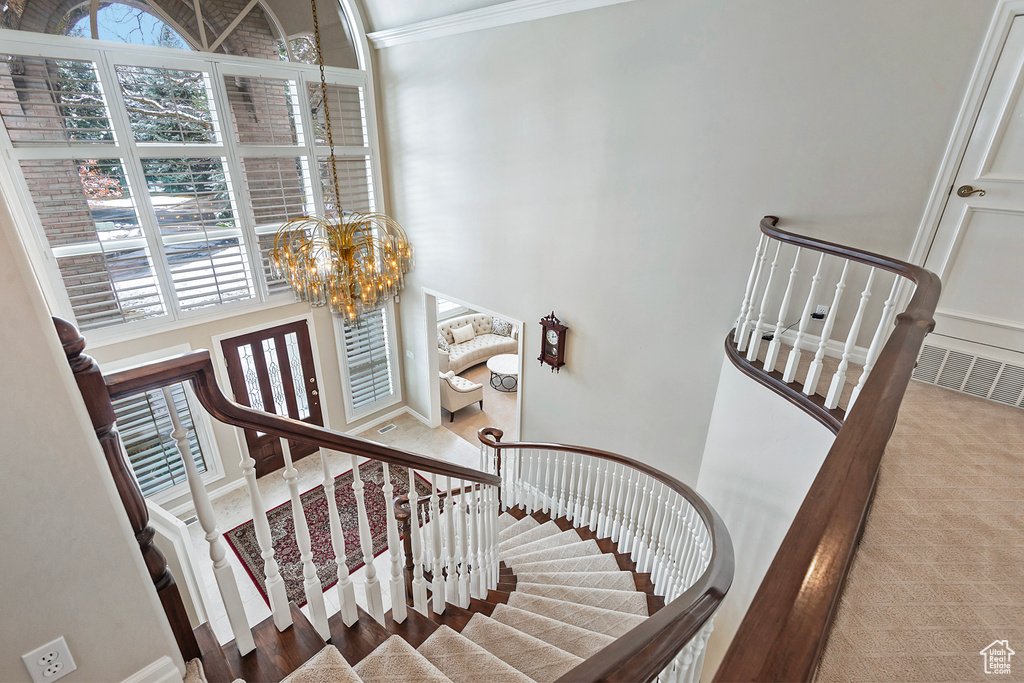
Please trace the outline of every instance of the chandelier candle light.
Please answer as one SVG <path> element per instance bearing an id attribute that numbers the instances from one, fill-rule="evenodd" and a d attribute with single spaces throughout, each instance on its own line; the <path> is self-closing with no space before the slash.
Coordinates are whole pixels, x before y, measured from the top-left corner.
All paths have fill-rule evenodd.
<path id="1" fill-rule="evenodd" d="M 316 306 L 329 305 L 332 311 L 351 322 L 363 314 L 379 308 L 387 299 L 396 296 L 404 285 L 404 275 L 412 265 L 412 246 L 398 222 L 383 213 L 344 213 L 341 208 L 338 179 L 316 5 L 316 0 L 311 0 L 316 48 L 321 78 L 321 90 L 326 132 L 330 150 L 329 164 L 332 175 L 336 215 L 308 216 L 286 221 L 276 234 L 270 257 L 275 273 L 287 281 L 299 299 Z"/>

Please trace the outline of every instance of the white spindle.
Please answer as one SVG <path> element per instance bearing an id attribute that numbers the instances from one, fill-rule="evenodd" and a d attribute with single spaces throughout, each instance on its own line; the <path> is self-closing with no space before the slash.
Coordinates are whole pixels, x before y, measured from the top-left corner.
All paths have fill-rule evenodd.
<path id="1" fill-rule="evenodd" d="M 556 462 L 558 463 L 560 480 L 557 488 L 558 496 L 558 500 L 556 517 L 562 517 L 568 515 L 567 504 L 567 488 L 569 484 L 568 478 L 569 476 L 568 468 L 569 464 L 567 454 L 563 452 L 559 452 L 556 456 Z"/>
<path id="2" fill-rule="evenodd" d="M 198 519 L 210 548 L 210 552 L 214 573 L 238 650 L 242 656 L 252 651 L 255 646 L 233 571 L 227 559 L 227 549 L 221 532 L 218 527 L 215 514 L 193 458 L 187 430 L 181 424 L 170 389 L 165 386 L 162 390 L 172 423 L 171 438 L 175 440 L 177 449 L 186 471 L 186 476 Z"/>
<path id="3" fill-rule="evenodd" d="M 473 597 L 482 598 L 486 596 L 486 583 L 484 561 L 483 529 L 481 514 L 483 487 L 470 483 L 471 489 L 469 500 L 471 555 L 473 559 L 471 570 Z"/>
<path id="4" fill-rule="evenodd" d="M 535 481 L 536 489 L 536 496 L 534 500 L 534 509 L 547 512 L 547 498 L 546 482 L 549 469 L 545 451 L 538 451 L 534 454 L 538 462 L 538 475 Z"/>
<path id="5" fill-rule="evenodd" d="M 594 512 L 596 508 L 596 468 L 600 464 L 595 462 L 595 458 L 587 455 L 587 476 L 585 486 L 585 496 L 584 515 L 582 520 L 588 528 L 596 532 L 596 524 L 594 518 Z"/>
<path id="6" fill-rule="evenodd" d="M 322 587 L 313 558 L 311 539 L 298 487 L 298 472 L 293 464 L 288 440 L 283 437 L 280 441 L 285 467 L 282 474 L 287 484 L 291 501 L 291 508 L 304 579 L 303 584 L 310 615 L 310 621 L 320 636 L 326 640 L 330 638 L 330 630 Z"/>
<path id="7" fill-rule="evenodd" d="M 634 523 L 636 511 L 635 504 L 637 498 L 636 491 L 636 478 L 639 473 L 634 468 L 629 468 L 629 479 L 625 486 L 626 497 L 624 503 L 622 520 L 623 524 L 622 530 L 620 536 L 620 552 L 629 553 L 633 546 L 633 539 L 635 528 Z"/>
<path id="8" fill-rule="evenodd" d="M 336 584 L 336 590 L 340 607 L 340 612 L 343 622 L 347 626 L 352 626 L 358 619 L 358 615 L 354 585 L 351 580 L 347 562 L 344 534 L 339 515 L 335 491 L 336 485 L 329 463 L 327 453 L 324 449 L 320 449 L 321 460 L 323 475 L 323 487 L 328 506 L 332 548 L 334 555 L 338 580 Z"/>
<path id="9" fill-rule="evenodd" d="M 756 360 L 760 346 L 761 338 L 764 327 L 765 318 L 768 302 L 770 296 L 773 279 L 778 265 L 782 242 L 778 242 L 775 254 L 772 261 L 758 313 L 757 320 L 752 333 L 749 347 L 747 353 L 747 360 L 752 361 Z"/>
<path id="10" fill-rule="evenodd" d="M 251 456 L 244 439 L 239 439 L 242 444 L 243 457 L 240 464 L 248 491 L 255 533 L 264 563 L 264 571 L 266 578 L 266 588 L 275 625 L 279 631 L 283 631 L 293 623 L 288 602 L 285 583 L 280 574 L 279 566 L 275 558 L 275 552 L 266 511 L 256 480 L 255 461 Z"/>
<path id="11" fill-rule="evenodd" d="M 602 485 L 600 498 L 601 506 L 601 512 L 598 519 L 598 537 L 603 538 L 611 536 L 611 489 L 613 481 L 613 469 L 614 463 L 605 460 L 602 476 Z"/>
<path id="12" fill-rule="evenodd" d="M 741 304 L 740 312 L 734 327 L 734 340 L 738 345 L 741 338 L 741 326 L 746 319 L 747 313 L 753 292 L 754 280 L 762 250 L 766 247 L 767 236 L 762 233 L 759 237 L 759 241 L 755 250 L 755 257 L 748 278 L 744 298 Z"/>
<path id="13" fill-rule="evenodd" d="M 430 532 L 432 547 L 432 583 L 433 611 L 441 615 L 445 610 L 445 582 L 443 572 L 442 541 L 442 525 L 436 479 L 436 474 L 431 473 L 431 487 L 432 491 L 430 499 Z"/>
<path id="14" fill-rule="evenodd" d="M 574 495 L 573 516 L 574 526 L 580 526 L 579 522 L 582 518 L 583 492 L 585 473 L 585 456 L 582 454 L 578 454 L 578 466 L 574 458 L 573 469 L 573 479 Z"/>
<path id="15" fill-rule="evenodd" d="M 790 305 L 793 287 L 798 270 L 798 263 L 802 248 L 797 247 L 783 299 L 780 306 L 779 315 L 766 355 L 763 368 L 767 372 L 772 372 L 775 368 L 781 345 L 786 316 Z"/>
<path id="16" fill-rule="evenodd" d="M 444 517 L 446 534 L 445 542 L 446 564 L 446 599 L 453 604 L 459 604 L 459 580 L 457 568 L 458 564 L 456 532 L 456 510 L 451 477 L 446 477 L 446 492 Z"/>
<path id="17" fill-rule="evenodd" d="M 545 473 L 545 478 L 544 505 L 543 509 L 545 513 L 552 514 L 554 503 L 554 486 L 555 464 L 550 451 L 543 451 L 542 456 Z"/>
<path id="18" fill-rule="evenodd" d="M 833 376 L 826 398 L 825 407 L 831 409 L 837 407 L 840 396 L 846 384 L 846 377 L 850 359 L 858 337 L 866 308 L 870 299 L 873 282 L 877 269 L 871 267 L 865 288 L 861 294 L 859 305 L 846 340 L 842 357 L 836 372 Z"/>
<path id="19" fill-rule="evenodd" d="M 866 357 L 864 366 L 857 384 L 852 393 L 847 409 L 847 414 L 851 410 L 859 395 L 883 347 L 891 322 L 891 316 L 898 294 L 901 277 L 896 275 L 889 295 L 884 304 L 879 323 L 876 329 Z"/>
<path id="20" fill-rule="evenodd" d="M 612 490 L 610 504 L 609 534 L 613 542 L 618 543 L 620 535 L 620 529 L 622 512 L 623 474 L 626 467 L 612 464 Z"/>
<path id="21" fill-rule="evenodd" d="M 457 504 L 459 527 L 459 556 L 460 560 L 459 567 L 460 578 L 459 591 L 459 607 L 469 608 L 471 588 L 469 570 L 471 559 L 471 554 L 469 544 L 469 532 L 468 525 L 469 509 L 467 494 L 468 481 L 461 480 L 461 490 Z"/>
<path id="22" fill-rule="evenodd" d="M 751 289 L 750 302 L 745 315 L 740 323 L 739 332 L 739 336 L 737 344 L 738 351 L 742 352 L 746 351 L 749 338 L 749 334 L 754 315 L 754 299 L 758 291 L 764 265 L 767 259 L 770 240 L 765 242 L 764 250 L 760 250 L 760 257 L 757 264 L 756 273 L 753 285 Z"/>
<path id="23" fill-rule="evenodd" d="M 601 525 L 600 526 L 601 514 L 601 499 L 605 460 L 595 458 L 594 476 L 594 480 L 592 492 L 592 501 L 590 515 L 589 517 L 590 521 L 589 527 L 600 535 Z"/>
<path id="24" fill-rule="evenodd" d="M 397 623 L 403 623 L 407 616 L 407 596 L 403 574 L 403 568 L 401 546 L 394 509 L 393 500 L 394 487 L 391 479 L 388 462 L 382 463 L 384 481 L 383 490 L 386 512 L 386 520 L 388 547 L 391 568 L 390 587 L 393 620 Z"/>
<path id="25" fill-rule="evenodd" d="M 639 567 L 642 556 L 644 543 L 644 522 L 650 502 L 650 478 L 646 475 L 641 474 L 638 491 L 639 505 L 636 512 L 635 525 L 634 542 L 631 549 L 631 559 Z"/>
<path id="26" fill-rule="evenodd" d="M 801 356 L 801 348 L 815 303 L 815 299 L 820 281 L 825 255 L 821 253 L 811 284 L 807 299 L 799 322 L 797 335 L 787 361 L 783 381 L 789 383 L 794 382 L 798 369 Z"/>
<path id="27" fill-rule="evenodd" d="M 412 584 L 413 608 L 422 614 L 429 615 L 429 610 L 427 602 L 426 583 L 423 573 L 424 553 L 424 544 L 422 538 L 422 528 L 419 517 L 419 498 L 416 486 L 414 470 L 410 466 L 408 470 L 409 484 L 409 498 L 410 516 L 409 523 L 410 543 L 413 554 L 413 575 Z M 437 490 L 432 478 L 431 483 L 432 489 Z M 436 522 L 431 520 L 432 526 L 436 526 Z"/>
<path id="28" fill-rule="evenodd" d="M 360 545 L 364 562 L 365 593 L 368 607 L 367 611 L 379 623 L 384 624 L 384 615 L 382 591 L 375 567 L 372 544 L 372 539 L 365 502 L 364 485 L 360 476 L 358 459 L 355 455 L 351 455 L 353 478 L 352 487 L 357 505 L 358 522 L 360 539 Z M 412 520 L 414 535 L 418 525 L 418 516 L 414 513 Z"/>
<path id="29" fill-rule="evenodd" d="M 839 306 L 843 292 L 846 286 L 846 282 L 850 261 L 844 260 L 843 269 L 839 280 L 836 285 L 834 297 L 825 321 L 816 353 L 814 359 L 811 364 L 804 384 L 803 391 L 807 396 L 815 393 L 822 369 L 825 352 L 837 315 Z"/>
<path id="30" fill-rule="evenodd" d="M 499 577 L 500 562 L 499 553 L 499 538 L 498 517 L 501 512 L 498 497 L 498 491 L 490 486 L 488 490 L 490 498 L 490 513 L 488 518 L 490 527 L 490 538 L 488 543 L 489 561 L 490 559 L 489 589 L 496 589 Z"/>

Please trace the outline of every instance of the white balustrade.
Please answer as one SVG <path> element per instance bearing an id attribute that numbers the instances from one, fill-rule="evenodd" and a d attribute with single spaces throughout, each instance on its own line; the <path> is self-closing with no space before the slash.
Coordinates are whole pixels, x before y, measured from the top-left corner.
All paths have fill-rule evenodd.
<path id="1" fill-rule="evenodd" d="M 446 487 L 445 510 L 443 515 L 446 533 L 445 543 L 446 565 L 446 599 L 453 604 L 459 604 L 459 577 L 457 568 L 460 560 L 458 556 L 458 544 L 456 538 L 456 508 L 451 477 L 446 477 Z"/>
<path id="2" fill-rule="evenodd" d="M 249 496 L 255 534 L 264 562 L 265 585 L 275 626 L 279 631 L 283 631 L 293 624 L 287 596 L 286 587 L 276 560 L 268 517 L 256 479 L 255 462 L 250 453 L 244 438 L 239 440 L 242 445 L 243 456 L 240 464 Z"/>
<path id="3" fill-rule="evenodd" d="M 755 361 L 759 351 L 769 297 L 771 293 L 773 279 L 778 265 L 782 244 L 778 242 L 766 282 L 764 291 L 758 313 L 757 319 L 751 337 L 749 347 L 747 353 L 747 361 Z"/>
<path id="4" fill-rule="evenodd" d="M 470 603 L 471 585 L 470 586 L 469 567 L 471 558 L 468 541 L 468 502 L 466 489 L 469 483 L 465 481 L 461 481 L 461 491 L 456 501 L 456 508 L 458 520 L 458 554 L 459 588 L 458 595 L 460 607 L 468 608 Z"/>
<path id="5" fill-rule="evenodd" d="M 403 574 L 403 564 L 401 558 L 401 547 L 394 507 L 394 487 L 392 482 L 388 463 L 384 462 L 382 465 L 384 481 L 383 490 L 384 497 L 389 557 L 391 566 L 390 587 L 392 610 L 392 616 L 395 623 L 403 623 L 407 616 L 407 596 Z M 412 523 L 419 520 L 410 519 L 411 529 Z M 414 526 L 419 527 L 418 523 Z"/>
<path id="6" fill-rule="evenodd" d="M 750 329 L 753 321 L 755 307 L 754 302 L 756 294 L 760 289 L 760 285 L 762 273 L 768 254 L 768 247 L 771 242 L 766 240 L 763 249 L 759 249 L 759 258 L 757 261 L 756 273 L 751 291 L 749 304 L 746 308 L 746 312 L 738 328 L 738 332 L 737 347 L 740 352 L 746 351 L 748 345 Z"/>
<path id="7" fill-rule="evenodd" d="M 821 252 L 802 314 L 799 322 L 797 335 L 787 361 L 783 376 L 783 382 L 790 383 L 794 381 L 799 368 L 802 346 L 806 333 L 806 329 L 815 306 L 815 300 L 819 284 L 822 278 L 822 270 L 825 258 L 825 254 Z"/>
<path id="8" fill-rule="evenodd" d="M 880 353 L 891 328 L 894 309 L 902 281 L 901 277 L 896 276 L 889 295 L 884 304 L 879 323 L 874 334 L 868 350 L 862 372 L 857 384 L 852 393 L 851 398 L 847 407 L 847 412 L 851 409 L 856 401 Z"/>
<path id="9" fill-rule="evenodd" d="M 734 327 L 734 341 L 739 345 L 741 339 L 744 335 L 741 327 L 745 321 L 753 294 L 755 275 L 762 251 L 766 246 L 768 237 L 761 233 L 755 252 L 755 256 L 748 279 L 743 300 L 741 305 L 740 312 Z"/>
<path id="10" fill-rule="evenodd" d="M 298 486 L 298 473 L 293 463 L 288 440 L 283 438 L 279 442 L 282 450 L 285 466 L 283 473 L 289 492 L 296 539 L 303 571 L 303 584 L 311 623 L 319 635 L 326 640 L 330 638 L 330 630 L 322 586 L 313 558 L 312 544 L 307 522 Z"/>
<path id="11" fill-rule="evenodd" d="M 816 353 L 808 371 L 802 391 L 807 395 L 811 395 L 815 393 L 822 369 L 824 356 L 838 312 L 843 292 L 846 286 L 846 281 L 849 269 L 850 261 L 844 259 L 842 272 L 835 288 L 835 293 L 824 324 Z"/>
<path id="12" fill-rule="evenodd" d="M 850 359 L 858 337 L 868 303 L 871 297 L 872 287 L 876 272 L 876 268 L 871 268 L 869 274 L 865 288 L 862 292 L 857 310 L 845 343 L 841 360 L 831 382 L 826 398 L 825 407 L 832 410 L 838 406 L 840 396 L 846 385 L 846 377 Z"/>
<path id="13" fill-rule="evenodd" d="M 382 589 L 374 565 L 374 559 L 371 532 L 366 507 L 364 485 L 360 475 L 358 457 L 351 454 L 353 478 L 352 489 L 356 500 L 360 543 L 364 564 L 364 587 L 368 613 L 379 623 L 384 624 L 384 615 Z M 419 527 L 415 517 L 412 521 L 413 530 Z"/>
<path id="14" fill-rule="evenodd" d="M 320 449 L 320 453 L 323 475 L 323 489 L 328 504 L 332 549 L 334 553 L 338 580 L 336 584 L 336 590 L 340 607 L 340 613 L 343 623 L 347 626 L 353 625 L 358 620 L 358 614 L 354 586 L 351 580 L 347 562 L 344 533 L 340 520 L 336 497 L 336 484 L 330 466 L 326 449 Z"/>
<path id="15" fill-rule="evenodd" d="M 789 309 L 794 284 L 798 270 L 798 263 L 802 248 L 797 247 L 786 288 L 780 308 L 777 322 L 767 350 L 763 368 L 765 372 L 772 372 L 775 368 L 782 341 L 786 317 Z"/>
<path id="16" fill-rule="evenodd" d="M 444 613 L 446 601 L 445 579 L 443 573 L 443 557 L 442 528 L 439 499 L 435 474 L 431 473 L 431 487 L 432 491 L 429 504 L 430 514 L 430 533 L 432 548 L 432 562 L 431 566 L 432 580 L 433 611 L 438 614 Z"/>
<path id="17" fill-rule="evenodd" d="M 479 599 L 484 597 L 486 593 L 486 583 L 483 558 L 483 546 L 481 537 L 483 530 L 481 525 L 480 506 L 480 495 L 483 490 L 466 481 L 466 485 L 471 486 L 469 497 L 469 520 L 471 568 L 471 596 Z"/>
<path id="18" fill-rule="evenodd" d="M 202 482 L 192 454 L 188 433 L 181 423 L 169 387 L 164 387 L 162 391 L 172 423 L 171 437 L 176 443 L 176 447 L 185 468 L 187 480 L 199 522 L 205 533 L 205 539 L 209 545 L 214 574 L 239 653 L 245 655 L 254 649 L 255 645 L 232 568 L 227 559 L 227 549 L 208 495 Z"/>
<path id="19" fill-rule="evenodd" d="M 427 591 L 423 573 L 424 553 L 424 545 L 421 532 L 422 528 L 419 517 L 419 499 L 416 484 L 416 475 L 411 466 L 408 470 L 409 484 L 409 497 L 410 515 L 409 524 L 410 544 L 413 554 L 413 576 L 412 581 L 413 609 L 428 616 Z M 437 490 L 433 483 L 433 475 L 431 475 L 432 488 Z"/>

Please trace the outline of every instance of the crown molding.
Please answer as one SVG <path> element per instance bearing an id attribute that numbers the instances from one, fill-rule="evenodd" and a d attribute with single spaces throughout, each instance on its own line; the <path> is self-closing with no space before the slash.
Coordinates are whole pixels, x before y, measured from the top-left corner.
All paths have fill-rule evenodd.
<path id="1" fill-rule="evenodd" d="M 632 1 L 628 0 L 511 0 L 500 4 L 366 34 L 370 42 L 377 50 L 400 45 L 540 19 Z"/>

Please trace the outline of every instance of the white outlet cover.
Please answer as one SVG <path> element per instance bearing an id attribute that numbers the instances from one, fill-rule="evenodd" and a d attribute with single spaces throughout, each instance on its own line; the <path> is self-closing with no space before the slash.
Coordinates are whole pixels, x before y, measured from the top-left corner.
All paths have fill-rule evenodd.
<path id="1" fill-rule="evenodd" d="M 408 358 L 413 359 L 415 358 L 414 352 L 410 349 L 406 349 L 405 353 Z"/>
<path id="2" fill-rule="evenodd" d="M 816 315 L 827 316 L 830 307 L 827 305 L 818 305 L 815 310 Z"/>
<path id="3" fill-rule="evenodd" d="M 55 640 L 31 652 L 24 654 L 22 658 L 31 676 L 34 683 L 45 683 L 59 679 L 76 670 L 77 666 L 72 657 L 65 639 L 61 636 Z"/>

